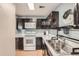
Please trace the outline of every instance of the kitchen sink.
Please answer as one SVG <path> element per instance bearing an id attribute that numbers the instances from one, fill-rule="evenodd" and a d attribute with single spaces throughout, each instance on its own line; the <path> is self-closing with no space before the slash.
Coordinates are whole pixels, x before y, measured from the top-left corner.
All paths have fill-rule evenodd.
<path id="1" fill-rule="evenodd" d="M 48 43 L 57 54 L 64 55 L 69 55 L 71 54 L 64 50 L 64 49 L 68 50 L 70 49 L 66 49 L 66 47 L 64 41 L 56 40 L 47 40 Z"/>
<path id="2" fill-rule="evenodd" d="M 60 51 L 60 44 L 59 40 L 47 40 L 47 41 L 55 51 L 59 53 Z"/>

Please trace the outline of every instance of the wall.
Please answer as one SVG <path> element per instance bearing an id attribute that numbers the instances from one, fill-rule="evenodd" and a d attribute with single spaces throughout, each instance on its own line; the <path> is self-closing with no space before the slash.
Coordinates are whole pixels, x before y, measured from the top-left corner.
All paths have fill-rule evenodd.
<path id="1" fill-rule="evenodd" d="M 15 19 L 15 8 L 13 4 L 0 4 L 0 55 L 5 56 L 11 56 L 15 55 L 15 27 L 16 29 L 15 24 L 16 26 Z"/>
<path id="2" fill-rule="evenodd" d="M 64 4 L 60 4 L 58 7 L 57 9 L 56 7 L 56 11 L 59 11 L 59 26 L 63 26 L 67 24 L 64 23 L 63 15 L 65 12 L 66 11 L 69 9 L 72 9 L 73 11 L 74 7 L 74 3 L 62 3 Z"/>
<path id="3" fill-rule="evenodd" d="M 74 3 L 65 3 L 60 5 L 56 10 L 56 11 L 59 11 L 59 26 L 65 26 L 66 24 L 64 23 L 63 19 L 64 20 L 63 17 L 62 17 L 65 11 L 69 9 L 71 9 L 74 10 L 74 6 L 76 5 Z M 62 29 L 62 30 L 58 32 L 60 35 L 66 36 L 71 38 L 79 39 L 79 29 L 72 29 L 69 31 L 69 34 L 64 34 Z M 72 45 L 72 42 L 71 41 L 69 41 L 69 39 L 67 39 L 67 44 L 69 44 Z M 77 45 L 74 44 L 73 42 L 73 46 L 77 46 Z M 79 46 L 79 45 L 78 46 Z"/>
<path id="4" fill-rule="evenodd" d="M 74 10 L 75 4 L 73 3 L 63 3 L 65 4 L 61 4 L 56 10 L 57 11 L 59 11 L 59 26 L 62 26 L 67 25 L 62 21 L 64 20 L 62 16 L 63 16 L 64 12 L 69 9 L 70 9 Z M 74 38 L 79 39 L 79 35 L 78 37 L 79 31 L 77 30 L 72 30 L 74 31 L 70 30 L 68 35 L 64 34 L 62 29 L 59 33 L 59 34 L 63 35 Z"/>

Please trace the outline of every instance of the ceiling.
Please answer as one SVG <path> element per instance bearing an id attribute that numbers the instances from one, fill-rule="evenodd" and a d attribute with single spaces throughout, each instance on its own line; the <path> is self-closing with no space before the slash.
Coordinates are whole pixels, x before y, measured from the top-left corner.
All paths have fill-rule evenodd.
<path id="1" fill-rule="evenodd" d="M 34 3 L 35 10 L 29 10 L 27 3 L 17 3 L 15 4 L 16 8 L 16 15 L 23 16 L 48 16 L 50 12 L 55 10 L 60 4 L 61 3 Z M 39 6 L 45 6 L 45 8 L 39 8 Z"/>

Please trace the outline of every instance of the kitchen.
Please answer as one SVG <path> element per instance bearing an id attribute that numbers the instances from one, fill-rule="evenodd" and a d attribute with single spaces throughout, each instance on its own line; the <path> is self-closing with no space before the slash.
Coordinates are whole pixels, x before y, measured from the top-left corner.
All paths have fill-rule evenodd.
<path id="1" fill-rule="evenodd" d="M 34 10 L 30 10 L 30 12 L 27 10 L 29 9 L 23 10 L 22 11 L 22 7 L 24 9 L 26 4 L 16 4 L 16 14 L 17 12 L 16 19 L 16 40 L 15 38 L 16 42 L 16 54 L 17 56 L 21 55 L 26 56 L 59 56 L 74 55 L 79 55 L 79 38 L 78 33 L 79 35 L 79 29 L 78 24 L 79 26 L 79 20 L 77 16 L 77 15 L 79 16 L 78 10 L 79 8 L 79 4 L 71 3 L 53 3 L 49 4 L 45 3 L 46 4 L 42 3 L 36 3 L 35 6 L 36 8 L 37 6 L 36 13 L 31 14 L 31 12 L 35 12 Z M 51 12 L 49 12 L 48 16 L 43 15 L 43 13 L 39 13 L 39 15 L 37 11 L 41 12 L 43 11 L 47 12 L 46 11 L 50 11 L 50 9 L 49 9 L 45 11 L 46 7 L 47 8 L 51 8 L 52 9 Z M 26 11 L 26 10 L 29 12 L 21 13 L 25 11 Z M 28 14 L 25 14 L 26 13 Z M 40 52 L 37 52 L 38 51 Z"/>
<path id="2" fill-rule="evenodd" d="M 17 47 L 16 48 L 21 50 L 21 51 L 25 50 L 26 52 L 26 54 L 29 50 L 32 51 L 30 50 L 34 51 L 33 50 L 39 51 L 38 50 L 42 51 L 41 55 L 45 55 L 46 52 L 45 51 L 46 48 L 44 48 L 44 40 L 50 40 L 52 36 L 53 37 L 56 37 L 57 30 L 56 27 L 58 24 L 59 23 L 53 24 L 51 23 L 55 21 L 56 20 L 51 20 L 51 18 L 49 18 L 53 15 L 51 15 L 53 12 L 54 15 L 52 16 L 56 16 L 52 18 L 57 19 L 58 17 L 58 12 L 54 12 L 54 10 L 48 17 L 44 16 L 35 15 L 34 17 L 34 15 L 29 17 L 28 15 L 28 17 L 20 16 L 17 15 L 16 22 L 17 24 L 16 29 L 17 27 L 17 31 L 15 31 L 19 34 L 16 34 L 16 45 Z M 43 10 L 45 10 L 46 9 L 47 8 L 51 8 L 49 7 L 47 6 L 52 6 L 51 7 L 54 5 L 54 8 L 56 4 L 49 4 L 47 5 L 47 4 L 42 4 L 43 6 L 40 6 L 41 4 L 37 4 L 36 3 L 37 7 L 39 7 L 40 11 Z M 32 54 L 35 55 L 39 55 L 40 53 L 41 52 L 37 52 L 37 54 Z M 16 6 L 18 10 L 20 9 L 18 8 L 20 7 Z M 46 8 L 44 9 L 44 5 L 46 6 Z M 48 9 L 49 13 L 51 11 Z M 30 53 L 29 51 L 28 55 Z M 21 4 L 16 4 L 19 5 Z M 39 11 L 38 9 L 37 11 Z M 31 53 L 30 55 L 32 55 Z M 41 7 L 43 8 L 40 8 Z M 53 25 L 55 26 L 52 26 Z"/>
<path id="3" fill-rule="evenodd" d="M 0 57 L 2 54 L 2 56 L 6 55 L 4 56 L 79 56 L 79 3 L 10 3 L 12 4 L 7 3 L 4 3 L 0 4 Z M 29 6 L 31 5 L 32 7 Z"/>
<path id="4" fill-rule="evenodd" d="M 73 3 L 68 4 L 64 3 L 63 4 L 59 3 L 61 4 L 37 4 L 37 7 L 38 5 L 40 10 L 42 7 L 42 11 L 45 7 L 52 5 L 53 5 L 57 8 L 55 10 L 50 13 L 49 14 L 47 17 L 43 16 L 30 16 L 26 15 L 28 16 L 17 15 L 16 20 L 17 25 L 16 28 L 17 29 L 16 34 L 16 55 L 22 55 L 21 54 L 21 53 L 19 54 L 19 52 L 24 51 L 24 52 L 26 51 L 26 54 L 30 54 L 31 57 L 32 53 L 30 53 L 30 52 L 35 51 L 40 50 L 43 52 L 38 52 L 36 53 L 38 54 L 33 54 L 34 55 L 38 55 L 38 57 L 40 53 L 41 53 L 42 56 L 47 56 L 62 55 L 60 56 L 65 55 L 78 55 L 79 51 L 78 52 L 79 46 L 78 47 L 79 43 L 79 42 L 78 38 L 79 40 L 78 33 L 79 35 L 78 28 L 78 23 L 79 25 L 78 21 L 79 23 L 78 18 L 77 20 L 74 20 L 75 15 L 74 17 L 74 13 L 75 14 L 74 12 L 77 12 L 79 11 L 75 9 L 79 6 L 77 5 L 76 5 Z M 22 8 L 19 5 L 21 4 L 16 4 L 17 6 L 17 10 L 19 10 L 19 8 Z M 31 51 L 29 52 L 28 53 L 27 52 L 27 51 Z M 22 3 L 21 5 L 23 5 Z M 21 13 L 19 13 L 17 13 L 19 14 Z M 77 13 L 76 15 L 78 15 Z M 45 5 L 47 6 L 44 6 Z M 19 11 L 20 12 L 22 11 Z M 77 17 L 75 18 L 76 19 Z M 72 45 L 73 44 L 75 45 Z"/>

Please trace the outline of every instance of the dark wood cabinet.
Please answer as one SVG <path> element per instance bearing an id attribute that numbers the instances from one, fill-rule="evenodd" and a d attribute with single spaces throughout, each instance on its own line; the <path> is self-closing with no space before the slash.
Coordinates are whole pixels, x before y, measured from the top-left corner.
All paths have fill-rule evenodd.
<path id="1" fill-rule="evenodd" d="M 23 50 L 23 38 L 21 36 L 20 38 L 16 38 L 15 42 L 16 40 L 16 49 L 21 50 Z"/>
<path id="2" fill-rule="evenodd" d="M 49 16 L 45 19 L 37 19 L 37 21 L 36 28 L 39 29 L 56 29 L 58 27 L 59 23 L 59 12 L 57 11 L 53 11 L 53 12 L 49 14 Z"/>
<path id="3" fill-rule="evenodd" d="M 37 50 L 42 49 L 43 45 L 42 41 L 42 37 L 36 37 L 36 48 Z"/>
<path id="4" fill-rule="evenodd" d="M 18 30 L 22 28 L 23 30 L 24 28 L 24 23 L 23 19 L 19 18 L 16 18 L 16 29 Z"/>
<path id="5" fill-rule="evenodd" d="M 78 28 L 79 26 L 79 4 L 78 2 L 74 8 L 74 23 Z"/>
<path id="6" fill-rule="evenodd" d="M 37 19 L 36 25 L 36 29 L 45 29 L 49 28 L 49 25 L 44 24 L 46 25 L 43 24 L 48 20 L 46 19 Z"/>
<path id="7" fill-rule="evenodd" d="M 56 28 L 59 26 L 59 12 L 57 11 L 53 11 L 52 14 L 51 12 L 47 18 L 50 22 L 50 27 L 51 29 Z"/>
<path id="8" fill-rule="evenodd" d="M 36 29 L 40 29 L 41 27 L 41 19 L 37 19 L 36 25 Z"/>

